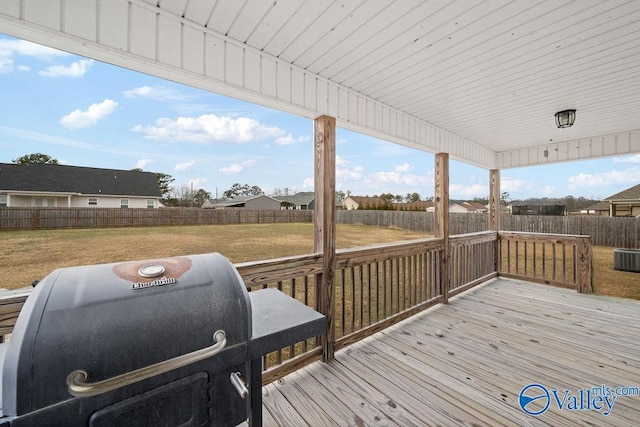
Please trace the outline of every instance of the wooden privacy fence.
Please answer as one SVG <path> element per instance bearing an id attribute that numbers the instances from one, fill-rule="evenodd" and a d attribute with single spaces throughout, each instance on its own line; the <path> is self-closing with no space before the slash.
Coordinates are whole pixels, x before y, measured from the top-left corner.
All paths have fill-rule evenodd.
<path id="1" fill-rule="evenodd" d="M 591 245 L 627 248 L 640 248 L 640 218 L 620 217 L 609 217 L 590 215 L 557 216 L 513 215 L 502 214 L 500 218 L 500 229 L 504 231 L 591 236 Z M 384 227 L 393 227 L 420 232 L 434 233 L 434 213 L 420 212 L 390 211 L 375 211 L 353 210 L 353 211 L 336 211 L 336 219 L 338 223 L 373 225 Z M 488 220 L 488 214 L 484 213 L 473 214 L 455 213 L 450 213 L 449 218 L 450 235 L 455 235 L 485 231 L 489 229 Z"/>
<path id="2" fill-rule="evenodd" d="M 108 208 L 0 208 L 0 230 L 78 228 L 136 227 L 157 226 L 247 224 L 268 223 L 312 222 L 313 211 L 294 210 L 282 211 L 256 211 L 241 209 L 228 209 L 220 210 L 192 208 L 131 209 Z M 599 216 L 533 216 L 501 215 L 501 230 L 519 232 L 547 233 L 591 236 L 592 245 L 627 248 L 640 248 L 640 218 L 615 218 Z M 434 213 L 412 211 L 339 210 L 336 214 L 336 222 L 344 224 L 358 224 L 397 228 L 426 233 L 434 233 Z M 488 214 L 474 214 L 452 213 L 449 215 L 450 235 L 456 235 L 486 231 L 488 227 Z"/>
<path id="3" fill-rule="evenodd" d="M 84 208 L 19 208 L 9 207 L 0 209 L 0 230 L 36 229 L 77 228 L 145 227 L 154 226 L 206 225 L 274 223 L 307 222 L 312 222 L 313 211 L 293 210 L 270 210 L 260 211 L 241 209 L 162 208 L 158 209 Z"/>

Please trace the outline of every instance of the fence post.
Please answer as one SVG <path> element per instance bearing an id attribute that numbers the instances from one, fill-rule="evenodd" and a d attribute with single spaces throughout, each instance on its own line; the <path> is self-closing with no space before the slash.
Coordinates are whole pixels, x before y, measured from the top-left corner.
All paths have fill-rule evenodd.
<path id="1" fill-rule="evenodd" d="M 592 293 L 592 260 L 592 249 L 590 237 L 578 237 L 576 267 L 578 269 L 577 280 L 577 292 L 587 294 Z"/>

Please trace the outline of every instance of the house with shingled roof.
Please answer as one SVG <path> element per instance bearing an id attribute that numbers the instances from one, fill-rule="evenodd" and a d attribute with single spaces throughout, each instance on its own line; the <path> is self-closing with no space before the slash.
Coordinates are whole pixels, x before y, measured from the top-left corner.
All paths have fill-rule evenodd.
<path id="1" fill-rule="evenodd" d="M 608 197 L 603 200 L 609 203 L 609 216 L 616 217 L 635 217 L 640 216 L 640 183 L 623 191 Z"/>
<path id="2" fill-rule="evenodd" d="M 122 170 L 49 164 L 10 164 L 0 163 L 0 207 L 75 207 L 98 208 L 157 208 L 162 206 L 160 202 L 161 192 L 155 173 L 132 170 Z"/>

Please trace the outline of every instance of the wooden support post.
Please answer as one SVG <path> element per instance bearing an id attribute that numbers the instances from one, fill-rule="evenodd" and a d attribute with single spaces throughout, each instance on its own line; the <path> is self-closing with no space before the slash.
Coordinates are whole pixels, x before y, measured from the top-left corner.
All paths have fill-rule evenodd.
<path id="1" fill-rule="evenodd" d="M 489 178 L 490 180 L 489 215 L 489 229 L 497 234 L 500 230 L 501 201 L 500 184 L 500 170 L 498 169 L 490 170 Z M 499 257 L 500 241 L 497 237 L 494 247 L 494 272 L 500 272 Z"/>
<path id="2" fill-rule="evenodd" d="M 443 299 L 443 303 L 448 303 L 449 281 L 449 255 L 450 251 L 449 236 L 449 157 L 448 153 L 438 153 L 435 157 L 435 230 L 436 238 L 443 238 L 443 249 L 440 255 L 440 288 Z"/>
<path id="3" fill-rule="evenodd" d="M 315 150 L 314 161 L 314 180 L 315 202 L 314 227 L 314 252 L 323 254 L 323 272 L 316 277 L 316 309 L 327 317 L 327 330 L 321 340 L 323 351 L 323 360 L 328 361 L 334 359 L 335 341 L 335 289 L 334 280 L 336 269 L 335 220 L 335 134 L 336 122 L 335 118 L 328 116 L 319 116 L 314 123 L 314 146 Z"/>
<path id="4" fill-rule="evenodd" d="M 577 280 L 577 292 L 587 294 L 592 293 L 591 273 L 592 269 L 592 259 L 591 252 L 592 248 L 590 240 L 590 237 L 579 237 L 577 245 L 577 253 L 576 268 L 578 269 Z"/>

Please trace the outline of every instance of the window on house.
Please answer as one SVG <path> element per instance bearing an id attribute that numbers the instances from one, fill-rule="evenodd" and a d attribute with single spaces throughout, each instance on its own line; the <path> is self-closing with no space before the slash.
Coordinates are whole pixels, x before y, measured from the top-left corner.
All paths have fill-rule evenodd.
<path id="1" fill-rule="evenodd" d="M 96 198 L 88 198 L 88 205 L 91 206 L 97 206 L 98 204 L 98 199 Z"/>
<path id="2" fill-rule="evenodd" d="M 0 195 L 0 207 L 7 207 L 7 195 Z"/>
<path id="3" fill-rule="evenodd" d="M 55 198 L 47 197 L 43 198 L 39 197 L 33 199 L 33 206 L 36 207 L 55 207 Z"/>
<path id="4" fill-rule="evenodd" d="M 123 208 L 128 208 L 129 206 L 129 200 L 127 199 L 121 199 L 120 203 L 120 207 Z"/>
<path id="5" fill-rule="evenodd" d="M 150 199 L 148 199 L 147 202 L 147 208 L 154 208 L 154 200 Z"/>

